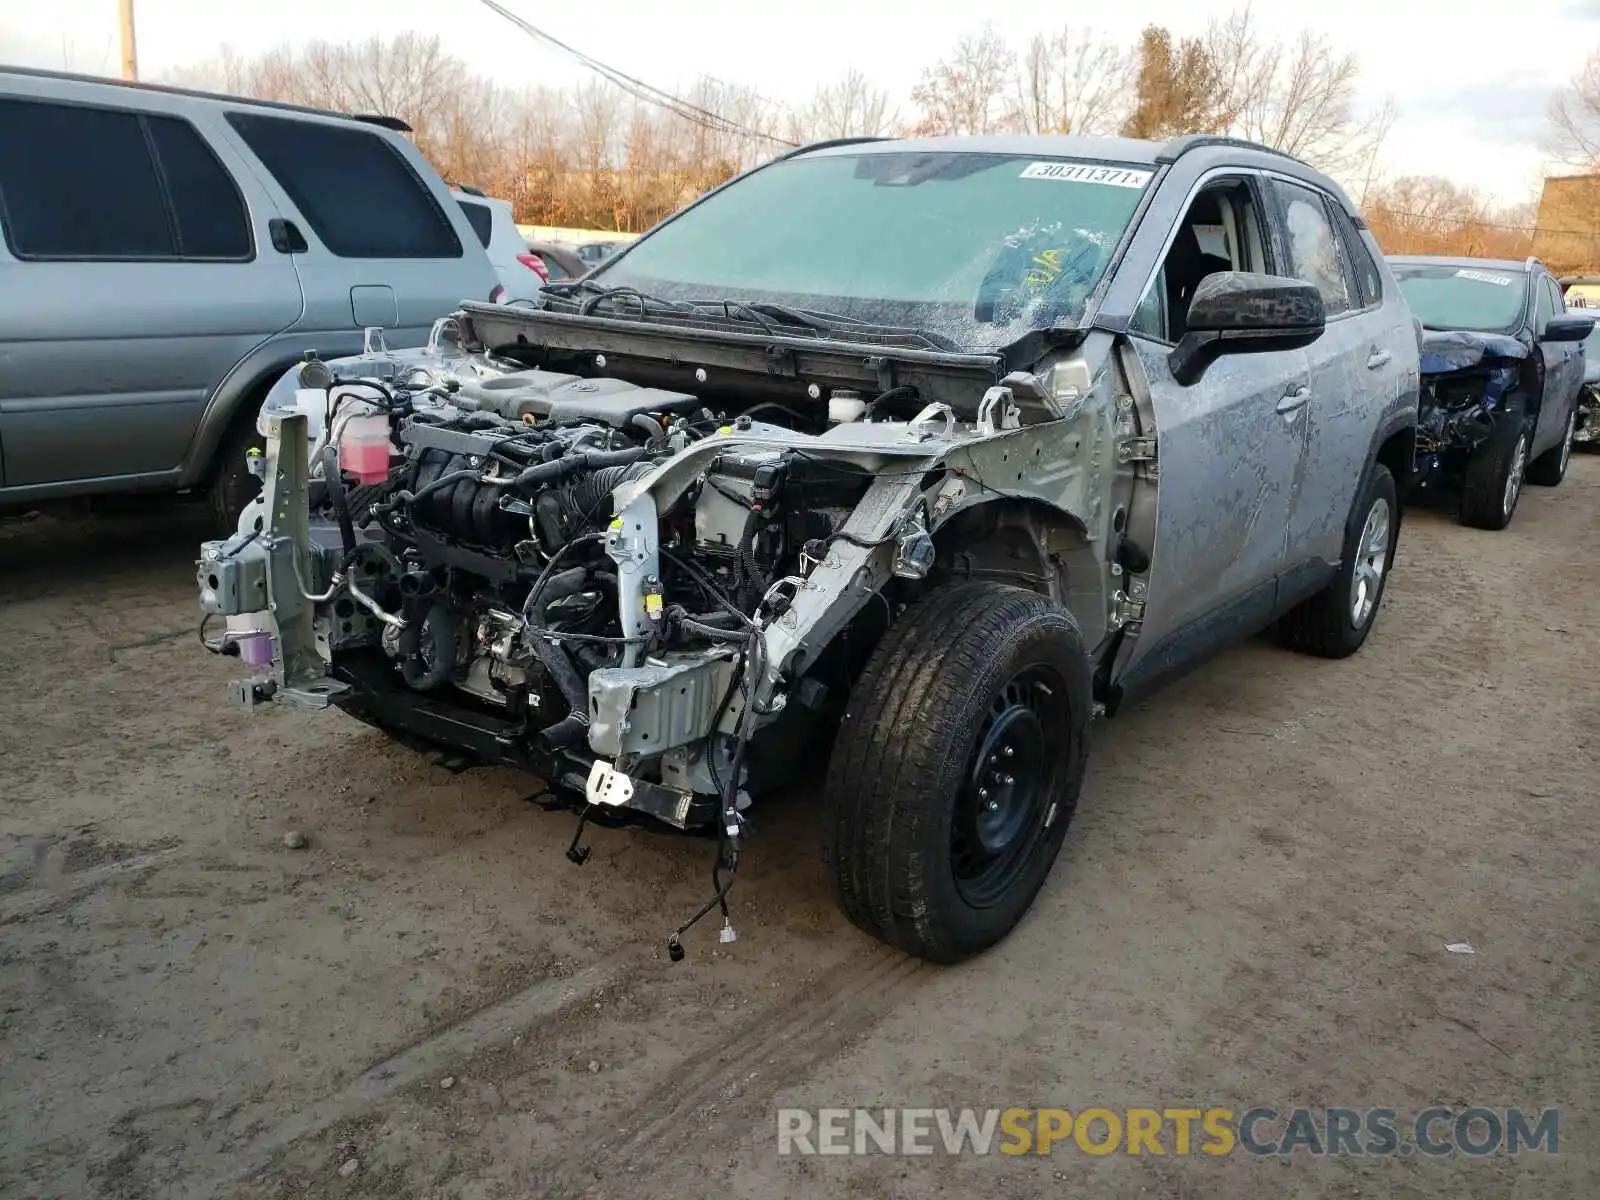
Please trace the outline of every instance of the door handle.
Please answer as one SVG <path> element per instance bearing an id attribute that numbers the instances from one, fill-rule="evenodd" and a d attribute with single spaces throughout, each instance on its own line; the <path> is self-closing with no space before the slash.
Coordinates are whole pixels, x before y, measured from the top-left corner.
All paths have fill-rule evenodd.
<path id="1" fill-rule="evenodd" d="M 1391 361 L 1392 355 L 1388 350 L 1376 349 L 1371 351 L 1366 362 L 1367 368 L 1373 370 L 1381 369 Z"/>
<path id="2" fill-rule="evenodd" d="M 1276 411 L 1281 414 L 1289 414 L 1298 410 L 1306 404 L 1311 398 L 1311 389 L 1305 384 L 1287 391 L 1276 405 Z"/>
<path id="3" fill-rule="evenodd" d="M 307 252 L 308 247 L 304 237 L 294 222 L 281 218 L 271 218 L 268 223 L 269 236 L 273 247 L 278 252 L 288 254 Z"/>

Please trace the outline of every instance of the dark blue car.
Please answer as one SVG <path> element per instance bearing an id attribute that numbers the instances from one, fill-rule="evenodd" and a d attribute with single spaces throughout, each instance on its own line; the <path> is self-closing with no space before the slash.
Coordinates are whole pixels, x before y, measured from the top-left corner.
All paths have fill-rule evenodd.
<path id="1" fill-rule="evenodd" d="M 1423 332 L 1418 457 L 1414 486 L 1421 491 L 1451 490 L 1459 493 L 1461 518 L 1465 524 L 1497 531 L 1511 522 L 1524 481 L 1551 487 L 1561 483 L 1569 461 L 1585 369 L 1583 342 L 1594 328 L 1594 317 L 1568 312 L 1557 280 L 1535 259 L 1522 262 L 1428 257 L 1390 257 L 1389 263 Z"/>

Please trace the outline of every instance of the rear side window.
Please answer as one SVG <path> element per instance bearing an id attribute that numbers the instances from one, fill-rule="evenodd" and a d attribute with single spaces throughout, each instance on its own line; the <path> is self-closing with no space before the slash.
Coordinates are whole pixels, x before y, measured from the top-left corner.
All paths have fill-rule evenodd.
<path id="1" fill-rule="evenodd" d="M 1290 275 L 1314 284 L 1322 295 L 1327 315 L 1333 316 L 1352 309 L 1350 291 L 1338 242 L 1327 209 L 1319 192 L 1279 180 L 1274 183 L 1281 197 L 1290 257 Z"/>
<path id="2" fill-rule="evenodd" d="M 171 202 L 174 216 L 179 255 L 186 259 L 241 260 L 252 256 L 252 243 L 246 210 L 237 186 L 210 148 L 188 122 L 176 118 L 147 116 L 145 120 Z"/>
<path id="3" fill-rule="evenodd" d="M 406 159 L 381 136 L 356 128 L 252 113 L 229 113 L 228 121 L 275 178 L 331 253 L 341 257 L 374 259 L 459 258 L 464 251 L 448 218 Z"/>
<path id="4" fill-rule="evenodd" d="M 1381 303 L 1383 292 L 1381 278 L 1376 264 L 1349 215 L 1337 204 L 1329 204 L 1334 216 L 1341 247 L 1355 288 L 1357 307 L 1364 309 Z"/>
<path id="5" fill-rule="evenodd" d="M 483 247 L 488 249 L 492 236 L 492 214 L 487 206 L 467 200 L 458 200 L 458 204 L 464 213 Z"/>
<path id="6" fill-rule="evenodd" d="M 0 98 L 0 217 L 11 251 L 23 259 L 156 259 L 176 257 L 175 237 L 151 151 L 138 113 Z"/>

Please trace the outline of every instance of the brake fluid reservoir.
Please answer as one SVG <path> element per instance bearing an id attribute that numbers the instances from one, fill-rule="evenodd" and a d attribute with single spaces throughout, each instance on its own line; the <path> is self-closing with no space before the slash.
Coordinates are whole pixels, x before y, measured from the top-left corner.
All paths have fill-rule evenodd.
<path id="1" fill-rule="evenodd" d="M 390 430 L 388 417 L 384 415 L 352 417 L 344 426 L 339 446 L 340 469 L 356 476 L 361 484 L 385 482 L 389 474 Z"/>

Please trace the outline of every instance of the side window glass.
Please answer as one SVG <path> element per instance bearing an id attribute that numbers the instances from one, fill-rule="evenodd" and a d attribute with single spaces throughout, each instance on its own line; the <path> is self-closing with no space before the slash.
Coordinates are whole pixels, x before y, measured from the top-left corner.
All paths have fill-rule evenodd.
<path id="1" fill-rule="evenodd" d="M 1320 193 L 1279 180 L 1275 186 L 1280 194 L 1290 257 L 1287 274 L 1315 285 L 1322 295 L 1327 315 L 1332 316 L 1350 311 L 1353 306 L 1336 236 Z"/>
<path id="2" fill-rule="evenodd" d="M 156 151 L 173 208 L 178 238 L 178 254 L 185 259 L 218 260 L 245 260 L 253 256 L 252 240 L 245 207 L 237 186 L 209 146 L 186 120 L 170 117 L 148 116 L 144 117 Z"/>
<path id="3" fill-rule="evenodd" d="M 1334 212 L 1336 228 L 1344 258 L 1349 267 L 1358 307 L 1365 309 L 1381 303 L 1383 296 L 1381 276 L 1373 258 L 1353 221 L 1337 204 L 1330 204 L 1330 210 Z"/>
<path id="4" fill-rule="evenodd" d="M 1542 336 L 1546 325 L 1554 314 L 1555 310 L 1552 304 L 1551 290 L 1545 280 L 1539 279 L 1538 286 L 1535 319 L 1535 336 Z"/>
<path id="5" fill-rule="evenodd" d="M 22 259 L 116 260 L 121 259 L 169 259 L 175 256 L 174 232 L 138 113 L 10 98 L 0 100 L 0 222 L 12 251 Z"/>
<path id="6" fill-rule="evenodd" d="M 482 246 L 487 250 L 492 239 L 492 214 L 487 206 L 470 201 L 457 199 L 458 206 L 462 209 Z"/>
<path id="7" fill-rule="evenodd" d="M 1130 328 L 1134 331 L 1156 339 L 1164 339 L 1166 335 L 1166 325 L 1162 308 L 1162 299 L 1164 295 L 1164 271 L 1160 271 L 1155 277 L 1135 312 L 1130 323 Z"/>
<path id="8" fill-rule="evenodd" d="M 226 118 L 266 167 L 332 254 L 348 258 L 397 259 L 462 257 L 463 250 L 452 224 L 406 159 L 381 135 L 333 123 L 236 112 Z"/>
<path id="9" fill-rule="evenodd" d="M 1171 343 L 1179 341 L 1185 332 L 1188 309 L 1196 288 L 1209 275 L 1241 269 L 1248 256 L 1239 244 L 1241 184 L 1237 180 L 1208 185 L 1197 194 L 1177 226 L 1160 267 L 1131 317 L 1131 331 Z M 1250 224 L 1250 211 L 1245 207 L 1245 239 L 1258 236 Z"/>

